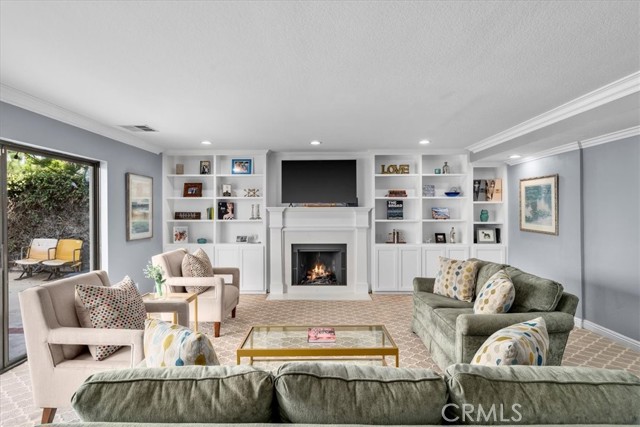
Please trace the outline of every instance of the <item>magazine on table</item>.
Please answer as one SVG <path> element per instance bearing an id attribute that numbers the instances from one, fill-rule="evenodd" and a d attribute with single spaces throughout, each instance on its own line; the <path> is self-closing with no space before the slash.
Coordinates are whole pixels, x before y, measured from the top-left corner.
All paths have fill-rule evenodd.
<path id="1" fill-rule="evenodd" d="M 336 337 L 335 328 L 327 327 L 313 327 L 308 329 L 308 343 L 332 343 L 336 342 Z"/>

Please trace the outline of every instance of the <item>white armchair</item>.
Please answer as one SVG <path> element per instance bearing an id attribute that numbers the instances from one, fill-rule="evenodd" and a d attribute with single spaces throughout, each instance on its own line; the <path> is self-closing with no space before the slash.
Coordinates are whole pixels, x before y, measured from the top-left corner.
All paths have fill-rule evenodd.
<path id="1" fill-rule="evenodd" d="M 206 291 L 198 295 L 198 321 L 208 321 L 214 323 L 214 336 L 219 338 L 221 322 L 229 313 L 233 319 L 236 315 L 236 307 L 239 302 L 239 268 L 213 268 L 214 277 L 182 277 L 182 260 L 187 253 L 186 249 L 178 249 L 157 255 L 152 257 L 152 264 L 161 266 L 165 274 L 166 284 L 172 292 L 177 293 L 186 292 L 185 286 L 209 287 Z M 196 313 L 191 313 L 192 318 Z M 231 281 L 225 281 L 226 277 Z M 194 307 L 190 307 L 191 312 Z"/>
<path id="2" fill-rule="evenodd" d="M 75 284 L 111 286 L 106 271 L 94 271 L 89 273 L 79 275 L 26 289 L 19 294 L 19 298 L 34 399 L 36 406 L 43 408 L 42 423 L 52 423 L 57 407 L 67 407 L 75 390 L 91 375 L 100 371 L 133 367 L 144 359 L 143 348 L 143 330 L 82 328 L 77 316 L 75 306 Z M 119 345 L 123 347 L 102 361 L 95 361 L 88 350 L 88 345 Z M 188 306 L 186 302 L 178 313 L 179 324 L 188 325 Z M 160 312 L 167 311 L 166 307 L 155 305 L 146 307 L 148 312 Z"/>

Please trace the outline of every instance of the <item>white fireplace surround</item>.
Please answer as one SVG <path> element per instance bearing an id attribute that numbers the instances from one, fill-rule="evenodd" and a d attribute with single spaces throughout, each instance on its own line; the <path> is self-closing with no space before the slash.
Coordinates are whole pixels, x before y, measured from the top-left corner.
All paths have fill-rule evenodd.
<path id="1" fill-rule="evenodd" d="M 270 268 L 270 299 L 369 299 L 369 272 L 370 258 L 368 241 L 369 236 L 371 208 L 349 207 L 296 208 L 270 207 L 268 211 Z M 291 286 L 291 256 L 293 244 L 347 244 L 347 271 L 346 286 Z"/>

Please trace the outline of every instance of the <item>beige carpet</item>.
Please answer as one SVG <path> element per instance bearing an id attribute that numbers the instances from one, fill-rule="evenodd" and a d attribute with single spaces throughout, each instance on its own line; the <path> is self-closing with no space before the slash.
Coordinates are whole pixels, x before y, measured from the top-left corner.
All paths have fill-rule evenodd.
<path id="1" fill-rule="evenodd" d="M 410 295 L 373 295 L 372 301 L 266 301 L 264 295 L 252 296 L 243 294 L 236 319 L 229 319 L 222 324 L 222 337 L 212 339 L 221 363 L 231 365 L 236 363 L 235 351 L 251 325 L 262 324 L 384 324 L 400 349 L 400 367 L 425 367 L 440 371 L 430 358 L 426 349 L 419 338 L 411 332 L 412 300 Z M 619 345 L 610 340 L 583 329 L 575 329 L 571 334 L 563 363 L 568 366 L 587 366 L 626 369 L 640 376 L 640 354 Z M 38 422 L 41 412 L 33 404 L 27 363 L 0 376 L 0 426 L 31 426 Z M 55 421 L 71 421 L 78 419 L 72 408 L 60 408 Z M 200 324 L 200 329 L 212 337 L 212 324 Z M 387 363 L 392 364 L 394 359 L 389 358 Z"/>

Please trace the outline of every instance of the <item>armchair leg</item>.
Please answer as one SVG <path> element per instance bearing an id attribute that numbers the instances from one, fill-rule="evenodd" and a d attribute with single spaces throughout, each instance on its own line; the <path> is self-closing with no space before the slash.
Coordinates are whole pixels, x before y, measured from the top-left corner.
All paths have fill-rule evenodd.
<path id="1" fill-rule="evenodd" d="M 221 322 L 214 322 L 214 337 L 219 337 L 220 335 L 220 330 Z"/>
<path id="2" fill-rule="evenodd" d="M 57 408 L 43 408 L 41 423 L 44 424 L 48 424 L 52 423 L 56 413 Z"/>
<path id="3" fill-rule="evenodd" d="M 236 318 L 236 308 L 238 307 L 234 307 L 232 310 L 231 315 L 232 318 Z"/>

